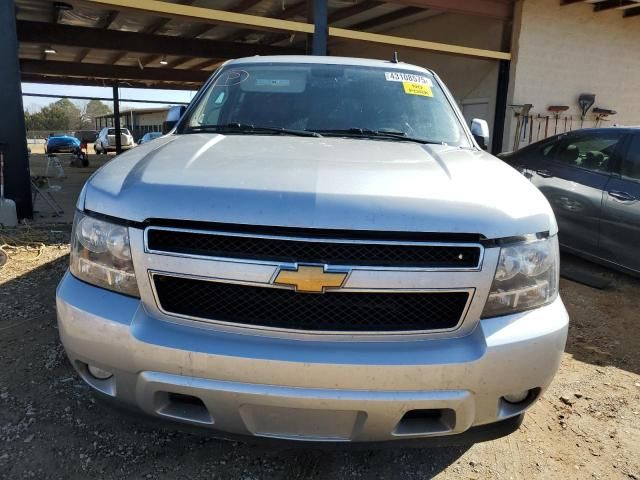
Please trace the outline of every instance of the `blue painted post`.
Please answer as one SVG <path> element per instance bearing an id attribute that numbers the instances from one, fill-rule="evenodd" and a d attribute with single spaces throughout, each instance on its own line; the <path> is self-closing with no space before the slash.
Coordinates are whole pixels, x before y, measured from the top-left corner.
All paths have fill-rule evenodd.
<path id="1" fill-rule="evenodd" d="M 328 0 L 314 0 L 314 29 L 312 51 L 313 55 L 327 55 L 328 31 Z"/>
<path id="2" fill-rule="evenodd" d="M 16 202 L 17 218 L 31 218 L 33 214 L 29 162 L 27 153 L 26 134 L 22 99 L 21 82 L 18 54 L 18 43 L 16 31 L 14 0 L 0 0 L 0 87 L 0 146 L 4 154 L 4 170 L 5 192 L 6 197 Z"/>

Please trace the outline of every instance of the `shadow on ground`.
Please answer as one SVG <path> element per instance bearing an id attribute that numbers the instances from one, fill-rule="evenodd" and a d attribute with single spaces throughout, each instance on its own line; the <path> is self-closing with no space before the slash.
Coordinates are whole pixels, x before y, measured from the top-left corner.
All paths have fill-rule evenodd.
<path id="1" fill-rule="evenodd" d="M 640 317 L 640 279 L 595 264 L 569 254 L 562 254 L 562 264 L 568 264 L 574 269 L 583 271 L 593 276 L 604 280 L 609 285 L 604 289 L 593 288 L 567 279 L 561 279 L 560 292 L 571 318 L 569 336 L 566 349 L 577 360 L 599 366 L 613 366 L 636 374 L 640 374 L 640 335 L 638 328 Z"/>
<path id="2" fill-rule="evenodd" d="M 67 267 L 68 257 L 64 256 L 5 283 L 0 288 L 0 478 L 120 479 L 124 478 L 253 479 L 328 479 L 347 478 L 370 479 L 421 479 L 433 477 L 457 461 L 470 447 L 432 449 L 416 448 L 373 450 L 302 448 L 285 450 L 269 446 L 253 446 L 210 438 L 203 432 L 196 435 L 177 430 L 170 424 L 160 426 L 126 416 L 96 401 L 89 389 L 74 372 L 59 341 L 55 315 L 55 288 Z"/>

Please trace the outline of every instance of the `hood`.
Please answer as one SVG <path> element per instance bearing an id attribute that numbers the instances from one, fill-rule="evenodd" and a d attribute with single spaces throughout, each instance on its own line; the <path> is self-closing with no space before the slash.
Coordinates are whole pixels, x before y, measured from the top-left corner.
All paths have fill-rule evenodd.
<path id="1" fill-rule="evenodd" d="M 119 156 L 97 171 L 85 187 L 79 206 L 91 211 L 138 222 L 150 219 L 163 219 L 329 229 L 462 233 L 472 233 L 494 238 L 557 230 L 553 214 L 546 199 L 529 181 L 501 161 L 483 152 L 440 145 L 423 145 L 415 143 L 358 139 L 249 135 L 190 134 L 166 136 Z"/>

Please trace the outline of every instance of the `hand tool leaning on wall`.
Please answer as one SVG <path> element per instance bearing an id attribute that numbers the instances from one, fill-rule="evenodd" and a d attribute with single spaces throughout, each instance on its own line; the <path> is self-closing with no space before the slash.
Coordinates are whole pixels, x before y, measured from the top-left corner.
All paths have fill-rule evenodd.
<path id="1" fill-rule="evenodd" d="M 526 104 L 522 105 L 510 105 L 514 109 L 517 120 L 514 138 L 513 151 L 519 149 L 520 144 L 520 140 L 523 136 L 523 131 L 526 137 L 526 128 L 527 122 L 529 118 L 529 113 L 533 105 L 531 104 Z"/>
<path id="2" fill-rule="evenodd" d="M 615 115 L 617 112 L 613 110 L 601 108 L 596 106 L 593 110 L 593 112 L 596 116 L 596 121 L 595 125 L 596 129 L 599 125 L 600 127 L 603 121 L 607 121 L 607 117 L 611 115 Z"/>
<path id="3" fill-rule="evenodd" d="M 533 127 L 534 119 L 533 115 L 530 115 L 529 118 L 529 139 L 528 143 L 531 144 L 533 140 Z"/>
<path id="4" fill-rule="evenodd" d="M 593 94 L 584 93 L 579 95 L 578 101 L 581 111 L 581 123 L 580 128 L 583 128 L 585 119 L 588 111 L 594 105 L 596 96 L 597 95 Z"/>
<path id="5" fill-rule="evenodd" d="M 549 116 L 546 116 L 545 119 L 545 127 L 544 138 L 548 138 L 548 130 L 549 120 Z"/>
<path id="6" fill-rule="evenodd" d="M 555 120 L 554 131 L 554 135 L 557 135 L 558 131 L 558 121 L 560 117 L 560 113 L 569 110 L 569 106 L 563 106 L 553 105 L 548 107 L 548 111 L 552 112 L 553 115 Z"/>

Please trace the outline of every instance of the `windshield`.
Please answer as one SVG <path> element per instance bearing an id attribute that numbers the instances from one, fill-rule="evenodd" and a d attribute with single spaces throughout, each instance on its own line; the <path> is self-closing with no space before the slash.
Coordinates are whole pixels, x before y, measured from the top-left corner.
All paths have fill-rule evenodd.
<path id="1" fill-rule="evenodd" d="M 115 135 L 116 132 L 114 128 L 109 128 L 107 134 L 110 135 Z M 121 134 L 128 135 L 129 135 L 129 132 L 127 128 L 121 128 Z"/>
<path id="2" fill-rule="evenodd" d="M 342 136 L 376 138 L 382 140 L 410 140 L 470 147 L 470 143 L 448 99 L 433 77 L 425 72 L 407 71 L 364 66 L 287 63 L 264 63 L 262 64 L 232 65 L 220 71 L 214 83 L 210 84 L 181 126 L 179 132 L 221 131 L 225 133 L 284 134 L 299 134 L 313 132 L 323 136 Z"/>

